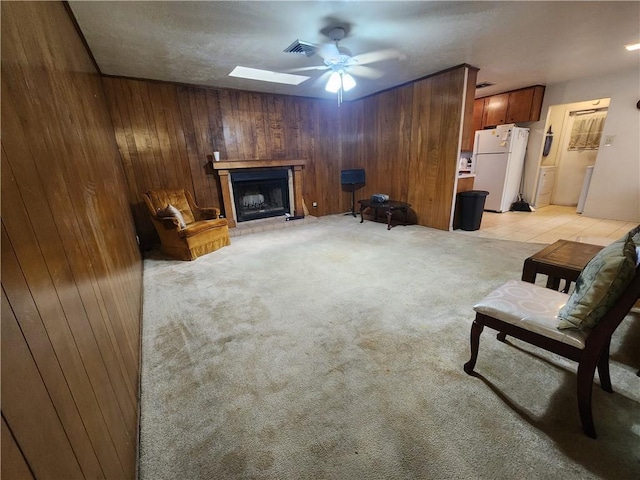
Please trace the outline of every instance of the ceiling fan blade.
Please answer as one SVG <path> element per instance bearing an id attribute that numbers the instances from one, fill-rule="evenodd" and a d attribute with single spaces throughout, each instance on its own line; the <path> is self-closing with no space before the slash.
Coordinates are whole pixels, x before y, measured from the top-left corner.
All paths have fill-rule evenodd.
<path id="1" fill-rule="evenodd" d="M 381 78 L 385 74 L 383 71 L 370 67 L 362 65 L 352 65 L 347 68 L 348 73 L 350 73 L 356 76 L 366 78 L 374 79 Z"/>
<path id="2" fill-rule="evenodd" d="M 330 59 L 339 58 L 341 54 L 337 46 L 331 43 L 322 44 L 317 51 L 317 54 L 324 59 Z"/>
<path id="3" fill-rule="evenodd" d="M 288 73 L 299 72 L 307 71 L 320 70 L 326 70 L 331 68 L 325 65 L 318 65 L 316 66 L 302 67 L 298 68 L 288 69 L 284 71 Z"/>
<path id="4" fill-rule="evenodd" d="M 357 55 L 355 57 L 351 58 L 360 65 L 362 65 L 393 59 L 402 60 L 406 59 L 406 55 L 398 50 L 394 49 L 386 49 L 384 50 L 375 51 Z"/>

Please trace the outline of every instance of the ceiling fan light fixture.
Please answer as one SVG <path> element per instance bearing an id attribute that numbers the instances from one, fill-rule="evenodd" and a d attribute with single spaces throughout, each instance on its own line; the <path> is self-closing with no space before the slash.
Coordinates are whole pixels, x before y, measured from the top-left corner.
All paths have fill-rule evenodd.
<path id="1" fill-rule="evenodd" d="M 343 73 L 342 76 L 342 86 L 344 91 L 348 91 L 355 87 L 356 86 L 356 82 L 352 75 L 348 73 Z"/>
<path id="2" fill-rule="evenodd" d="M 340 77 L 340 73 L 336 71 L 332 72 L 326 85 L 325 90 L 332 93 L 337 93 L 340 89 L 342 85 L 342 82 Z"/>

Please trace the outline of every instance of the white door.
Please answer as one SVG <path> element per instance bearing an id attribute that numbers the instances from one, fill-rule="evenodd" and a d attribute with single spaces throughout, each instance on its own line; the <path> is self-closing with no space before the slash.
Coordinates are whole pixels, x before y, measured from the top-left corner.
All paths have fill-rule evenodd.
<path id="1" fill-rule="evenodd" d="M 474 182 L 474 190 L 482 190 L 490 192 L 485 201 L 485 210 L 491 210 L 499 212 L 503 211 L 501 207 L 504 190 L 506 174 L 507 174 L 508 158 L 508 154 L 486 154 L 484 155 L 477 155 L 476 160 L 476 176 Z"/>

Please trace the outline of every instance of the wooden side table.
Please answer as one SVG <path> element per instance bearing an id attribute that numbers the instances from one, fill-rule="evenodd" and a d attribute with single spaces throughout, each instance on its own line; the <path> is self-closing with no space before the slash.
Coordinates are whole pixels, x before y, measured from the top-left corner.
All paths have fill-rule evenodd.
<path id="1" fill-rule="evenodd" d="M 409 203 L 397 201 L 375 202 L 368 199 L 363 200 L 359 200 L 360 207 L 361 223 L 364 221 L 363 212 L 366 208 L 370 208 L 374 209 L 374 216 L 377 221 L 377 216 L 378 210 L 382 210 L 386 212 L 387 220 L 387 229 L 391 230 L 391 221 L 392 213 L 395 209 L 404 212 L 403 225 L 406 225 L 406 221 L 408 209 L 411 205 Z"/>
<path id="2" fill-rule="evenodd" d="M 562 291 L 568 293 L 571 282 L 575 282 L 586 265 L 604 246 L 601 246 L 566 240 L 559 240 L 525 260 L 521 280 L 535 284 L 537 274 L 544 274 L 548 276 L 546 287 L 551 289 L 558 290 L 560 285 L 560 280 L 565 280 L 565 285 Z"/>

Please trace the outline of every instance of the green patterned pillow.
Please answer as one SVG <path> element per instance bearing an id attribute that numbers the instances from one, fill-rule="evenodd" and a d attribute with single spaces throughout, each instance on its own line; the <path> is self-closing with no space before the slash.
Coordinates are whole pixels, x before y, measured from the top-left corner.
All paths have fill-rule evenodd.
<path id="1" fill-rule="evenodd" d="M 558 328 L 585 330 L 593 328 L 613 305 L 634 277 L 636 264 L 636 251 L 632 236 L 628 234 L 627 236 L 603 248 L 584 268 L 577 280 L 575 289 L 564 306 L 560 310 L 558 315 L 559 321 Z"/>

